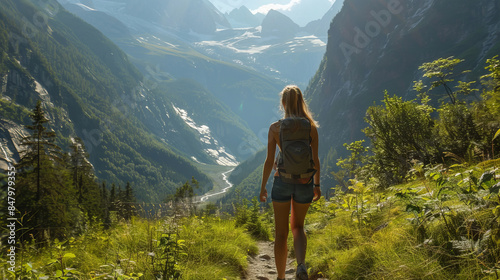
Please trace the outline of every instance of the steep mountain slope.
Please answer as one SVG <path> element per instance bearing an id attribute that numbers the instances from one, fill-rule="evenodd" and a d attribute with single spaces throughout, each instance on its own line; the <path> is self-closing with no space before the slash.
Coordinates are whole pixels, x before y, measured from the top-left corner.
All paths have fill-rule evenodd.
<path id="1" fill-rule="evenodd" d="M 158 201 L 194 175 L 205 189 L 211 188 L 210 180 L 181 156 L 180 152 L 150 132 L 142 117 L 152 104 L 157 104 L 150 89 L 143 83 L 144 79 L 134 66 L 129 63 L 127 56 L 96 29 L 69 13 L 58 5 L 50 6 L 41 2 L 39 7 L 27 0 L 1 0 L 0 5 L 0 46 L 2 54 L 0 69 L 2 84 L 2 107 L 7 106 L 18 113 L 32 108 L 37 99 L 42 99 L 51 121 L 51 128 L 58 132 L 60 145 L 68 145 L 70 137 L 79 137 L 83 139 L 99 178 L 122 185 L 128 181 L 134 186 L 138 199 L 144 201 Z M 167 119 L 168 124 L 176 123 L 181 129 L 170 134 L 181 134 L 190 131 L 180 118 Z M 16 123 L 27 119 L 16 114 L 0 116 Z M 15 137 L 10 126 L 2 130 L 10 133 L 6 137 Z"/>
<path id="2" fill-rule="evenodd" d="M 333 19 L 340 11 L 344 3 L 344 0 L 336 0 L 332 6 L 321 19 L 313 21 L 307 24 L 303 29 L 315 35 L 320 37 L 324 36 L 329 33 L 328 32 L 329 27 L 330 29 L 330 24 Z"/>
<path id="3" fill-rule="evenodd" d="M 176 114 L 184 120 L 186 124 L 195 130 L 196 137 L 193 138 L 198 140 L 201 145 L 204 152 L 219 165 L 236 166 L 241 159 L 248 157 L 251 153 L 245 154 L 246 143 L 253 143 L 259 147 L 260 141 L 241 119 L 227 106 L 220 103 L 216 97 L 204 87 L 190 80 L 177 80 L 170 81 L 165 84 L 166 91 L 157 97 L 155 101 L 162 101 L 160 104 L 171 102 Z M 191 148 L 183 142 L 191 140 L 183 137 L 179 137 L 178 144 L 171 143 L 176 147 L 184 147 L 186 150 Z M 191 155 L 194 161 L 207 163 L 211 161 L 200 159 L 195 155 Z M 168 142 L 172 141 L 171 133 L 167 131 L 164 135 Z M 185 151 L 187 155 L 190 151 Z M 163 128 L 160 124 L 158 127 Z"/>
<path id="4" fill-rule="evenodd" d="M 363 138 L 361 129 L 365 127 L 363 120 L 367 108 L 375 102 L 379 102 L 383 97 L 383 92 L 386 88 L 389 93 L 412 98 L 416 94 L 412 91 L 413 81 L 420 79 L 422 73 L 416 70 L 423 62 L 429 62 L 442 57 L 454 56 L 466 60 L 455 73 L 468 69 L 474 70 L 469 77 L 475 80 L 484 70 L 485 60 L 500 53 L 500 2 L 493 0 L 470 1 L 464 0 L 390 1 L 386 2 L 376 1 L 346 0 L 342 10 L 335 18 L 330 26 L 327 51 L 319 70 L 306 91 L 312 109 L 316 114 L 321 125 L 322 151 L 323 155 L 332 147 L 340 153 L 345 151 L 341 144 Z M 438 100 L 440 96 L 431 96 L 434 100 Z"/>

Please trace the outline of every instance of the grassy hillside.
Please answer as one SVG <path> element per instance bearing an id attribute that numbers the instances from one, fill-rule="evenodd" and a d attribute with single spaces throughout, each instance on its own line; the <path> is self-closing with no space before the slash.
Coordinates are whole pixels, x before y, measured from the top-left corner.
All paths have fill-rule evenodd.
<path id="1" fill-rule="evenodd" d="M 306 231 L 308 235 L 308 253 L 306 258 L 312 279 L 496 279 L 500 271 L 500 198 L 497 193 L 500 189 L 499 160 L 482 162 L 475 166 L 459 166 L 451 168 L 440 166 L 429 167 L 416 172 L 414 180 L 382 190 L 371 183 L 354 185 L 349 193 L 341 193 L 327 202 L 324 198 L 312 205 L 306 218 Z M 150 279 L 154 273 L 163 273 L 165 268 L 182 279 L 241 279 L 243 271 L 249 268 L 246 255 L 257 253 L 256 241 L 251 238 L 253 226 L 245 226 L 245 216 L 257 213 L 255 209 L 237 212 L 234 217 L 221 213 L 217 215 L 200 209 L 196 216 L 174 220 L 170 218 L 145 220 L 136 218 L 127 223 L 114 219 L 112 228 L 105 230 L 98 225 L 88 229 L 81 236 L 65 241 L 52 241 L 49 247 L 36 248 L 36 241 L 26 237 L 18 253 L 18 259 L 23 264 L 22 275 L 35 277 L 61 275 L 61 264 L 65 267 L 64 274 L 71 279 L 89 279 L 93 276 L 108 277 L 113 276 L 125 279 Z M 271 228 L 269 213 L 262 213 L 258 219 L 261 227 Z M 294 244 L 290 234 L 289 249 Z"/>
<path id="2" fill-rule="evenodd" d="M 314 273 L 321 274 L 328 279 L 497 279 L 500 269 L 500 199 L 498 192 L 500 188 L 498 170 L 500 160 L 484 162 L 477 166 L 443 169 L 439 166 L 427 169 L 414 181 L 392 187 L 386 191 L 377 190 L 370 184 L 353 186 L 351 192 L 338 195 L 329 202 L 321 201 L 315 205 L 307 220 L 309 236 L 308 249 L 308 257 Z"/>
<path id="3" fill-rule="evenodd" d="M 256 242 L 240 227 L 235 227 L 234 221 L 205 216 L 174 220 L 148 220 L 136 219 L 128 223 L 118 222 L 112 229 L 104 231 L 98 227 L 90 228 L 80 237 L 64 241 L 52 241 L 42 250 L 36 249 L 36 240 L 26 240 L 17 255 L 18 265 L 17 276 L 26 279 L 57 279 L 64 276 L 68 279 L 95 279 L 94 277 L 105 279 L 152 279 L 157 276 L 165 275 L 165 277 L 179 276 L 183 279 L 238 279 L 244 269 L 248 267 L 246 260 L 247 254 L 257 254 Z"/>

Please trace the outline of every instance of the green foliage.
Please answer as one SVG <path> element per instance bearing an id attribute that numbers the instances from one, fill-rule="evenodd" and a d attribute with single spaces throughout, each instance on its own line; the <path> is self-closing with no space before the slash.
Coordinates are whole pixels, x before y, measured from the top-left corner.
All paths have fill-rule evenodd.
<path id="1" fill-rule="evenodd" d="M 482 101 L 477 103 L 475 106 L 475 118 L 481 137 L 480 147 L 483 153 L 492 158 L 498 157 L 498 152 L 500 149 L 500 141 L 494 141 L 498 136 L 498 130 L 500 130 L 500 114 L 497 113 L 500 111 L 500 62 L 497 55 L 495 57 L 487 60 L 488 65 L 485 67 L 490 73 L 481 77 L 481 82 L 486 88 L 482 94 Z"/>
<path id="2" fill-rule="evenodd" d="M 234 211 L 235 221 L 236 226 L 245 228 L 253 237 L 257 239 L 266 241 L 270 239 L 271 235 L 270 230 L 270 219 L 265 220 L 263 221 L 261 213 L 260 204 L 257 198 L 258 197 L 254 197 L 250 207 L 248 200 L 244 199 L 239 203 L 233 204 Z"/>
<path id="3" fill-rule="evenodd" d="M 46 127 L 48 121 L 39 101 L 31 114 L 32 124 L 25 126 L 31 130 L 32 134 L 22 139 L 22 145 L 26 147 L 26 152 L 16 166 L 19 178 L 17 204 L 18 209 L 24 210 L 25 218 L 24 227 L 29 230 L 35 229 L 36 238 L 43 240 L 49 237 L 60 237 L 66 234 L 65 229 L 69 230 L 76 225 L 81 218 L 75 199 L 75 190 L 69 177 L 69 173 L 64 166 L 62 162 L 60 147 L 53 143 L 56 135 L 53 131 L 49 131 Z"/>
<path id="4" fill-rule="evenodd" d="M 195 190 L 199 189 L 199 184 L 197 180 L 193 177 L 191 180 L 191 184 L 187 181 L 180 187 L 176 189 L 175 194 L 167 197 L 166 201 L 172 201 L 175 205 L 177 215 L 191 215 L 195 213 L 196 209 L 195 204 L 193 200 L 195 194 Z"/>
<path id="5" fill-rule="evenodd" d="M 424 167 L 425 176 L 411 182 L 386 189 L 379 199 L 370 198 L 370 186 L 356 181 L 352 182 L 352 192 L 339 192 L 329 201 L 314 205 L 313 210 L 306 218 L 306 223 L 311 225 L 308 229 L 308 259 L 311 269 L 311 275 L 331 279 L 495 279 L 495 275 L 499 273 L 500 247 L 500 206 L 498 169 L 494 167 L 485 169 L 478 167 L 457 172 L 439 165 L 432 168 Z M 336 208 L 335 215 L 324 215 Z M 464 168 L 458 165 L 453 168 Z"/>
<path id="6" fill-rule="evenodd" d="M 500 60 L 498 59 L 498 55 L 488 60 L 487 61 L 487 66 L 485 67 L 490 73 L 481 77 L 482 83 L 487 86 L 492 90 L 492 93 L 498 93 L 500 90 Z M 493 94 L 491 95 L 495 95 L 498 99 L 498 95 Z"/>
<path id="7" fill-rule="evenodd" d="M 164 229 L 157 231 L 156 244 L 152 245 L 153 251 L 148 254 L 151 258 L 153 272 L 156 278 L 167 280 L 168 279 L 178 279 L 181 275 L 180 260 L 188 256 L 185 252 L 186 248 L 185 240 L 179 239 L 179 230 L 178 226 L 174 221 L 174 223 L 164 226 Z M 153 234 L 152 230 L 150 234 Z M 152 239 L 151 242 L 155 242 Z"/>
<path id="8" fill-rule="evenodd" d="M 78 237 L 63 241 L 53 240 L 45 247 L 39 249 L 33 241 L 24 241 L 16 259 L 20 265 L 17 272 L 18 279 L 171 279 L 220 279 L 224 278 L 235 279 L 240 276 L 241 271 L 247 267 L 247 254 L 257 254 L 257 247 L 254 240 L 240 228 L 235 227 L 234 222 L 214 217 L 192 217 L 181 220 L 165 219 L 155 221 L 151 220 L 133 219 L 129 222 L 119 222 L 106 231 L 98 226 L 94 226 Z M 6 264 L 5 256 L 1 256 L 2 263 Z"/>
<path id="9" fill-rule="evenodd" d="M 498 164 L 495 153 L 500 148 L 495 141 L 498 136 L 499 122 L 498 105 L 499 63 L 496 58 L 488 60 L 490 74 L 482 77 L 482 83 L 486 86 L 479 101 L 472 103 L 458 100 L 457 94 L 468 95 L 478 90 L 474 88 L 475 82 L 458 82 L 456 93 L 451 90 L 450 85 L 453 81 L 453 68 L 461 61 L 450 58 L 423 65 L 425 77 L 435 79 L 430 88 L 444 86 L 452 101 L 451 105 L 444 102 L 437 110 L 429 105 L 430 99 L 424 81 L 415 82 L 414 88 L 419 94 L 420 104 L 385 94 L 384 106 L 373 106 L 368 109 L 366 120 L 370 126 L 363 131 L 371 140 L 370 150 L 373 154 L 364 166 L 353 168 L 352 160 L 339 159 L 340 174 L 347 177 L 354 168 L 358 177 L 350 182 L 348 190 L 344 191 L 339 187 L 334 198 L 314 206 L 309 220 L 321 220 L 309 240 L 309 246 L 314 252 L 312 263 L 316 275 L 334 279 L 494 279 L 499 275 L 500 246 L 500 206 Z M 355 143 L 345 146 L 354 150 L 350 159 L 358 155 Z M 484 159 L 492 159 L 472 168 L 468 167 Z M 326 212 L 334 214 L 326 218 L 315 216 Z M 389 187 L 405 180 L 410 182 Z M 435 120 L 434 110 L 439 113 Z M 334 250 L 321 250 L 326 247 Z"/>
<path id="10" fill-rule="evenodd" d="M 93 167 L 89 161 L 88 162 L 89 155 L 86 151 L 83 141 L 79 138 L 72 139 L 72 143 L 70 147 L 71 152 L 65 160 L 68 163 L 66 168 L 71 172 L 73 185 L 77 193 L 78 202 L 86 216 L 90 218 L 102 220 L 104 213 L 103 208 L 101 208 L 101 194 L 99 185 L 96 180 Z"/>
<path id="11" fill-rule="evenodd" d="M 240 163 L 231 173 L 229 177 L 229 181 L 233 183 L 234 185 L 238 185 L 249 176 L 250 173 L 257 169 L 262 168 L 262 165 L 266 157 L 267 152 L 265 148 L 256 153 L 248 159 Z M 252 197 L 244 197 L 249 199 Z"/>
<path id="12" fill-rule="evenodd" d="M 391 97 L 386 93 L 384 99 L 385 106 L 373 106 L 368 109 L 367 113 L 366 122 L 370 125 L 364 131 L 371 141 L 373 155 L 370 166 L 371 171 L 380 181 L 384 185 L 388 185 L 400 182 L 407 178 L 407 174 L 411 169 L 411 161 L 416 160 L 426 163 L 433 162 L 439 156 L 436 138 L 433 133 L 434 121 L 431 117 L 433 108 L 426 104 L 419 104 L 414 101 L 403 101 L 401 97 Z"/>
<path id="13" fill-rule="evenodd" d="M 339 185 L 342 189 L 346 190 L 348 187 L 348 181 L 357 177 L 361 180 L 361 168 L 366 162 L 366 155 L 365 155 L 368 151 L 367 147 L 363 147 L 364 140 L 356 141 L 350 144 L 345 143 L 344 146 L 347 150 L 351 152 L 351 156 L 345 159 L 341 158 L 338 159 L 336 165 L 340 167 L 340 170 L 337 172 L 330 172 L 333 176 L 340 185 Z"/>
<path id="14" fill-rule="evenodd" d="M 191 180 L 192 185 L 189 184 L 189 182 L 185 182 L 182 187 L 178 188 L 173 196 L 176 201 L 182 200 L 187 198 L 188 199 L 192 199 L 194 195 L 194 190 L 199 188 L 199 184 L 194 177 Z"/>
<path id="15" fill-rule="evenodd" d="M 356 217 L 359 227 L 360 225 L 368 223 L 371 215 L 374 211 L 379 210 L 375 207 L 372 208 L 368 205 L 373 205 L 375 200 L 375 192 L 376 185 L 372 183 L 370 184 L 366 184 L 354 179 L 350 180 L 351 185 L 349 188 L 353 192 L 345 195 L 347 198 L 348 203 L 348 207 L 350 210 L 352 198 L 354 197 L 354 209 L 351 216 Z M 345 207 L 344 203 L 341 207 Z"/>
<path id="16" fill-rule="evenodd" d="M 231 213 L 234 209 L 230 206 L 236 204 L 242 204 L 241 200 L 246 199 L 247 203 L 255 197 L 259 196 L 260 189 L 255 187 L 261 184 L 262 176 L 262 170 L 265 157 L 265 151 L 263 153 L 264 159 L 261 158 L 262 154 L 259 152 L 254 158 L 250 159 L 242 164 L 242 167 L 236 167 L 234 171 L 238 172 L 234 177 L 230 176 L 231 182 L 242 180 L 241 182 L 237 184 L 233 183 L 234 187 L 229 190 L 227 194 L 222 200 L 223 204 L 226 206 L 223 210 Z M 270 185 L 272 184 L 273 176 L 270 177 L 267 183 L 267 189 L 270 190 Z M 242 168 L 249 168 L 246 170 Z M 262 161 L 258 160 L 262 159 Z"/>
<path id="17" fill-rule="evenodd" d="M 30 112 L 23 107 L 15 104 L 15 103 L 0 98 L 0 116 L 5 119 L 16 122 L 17 123 L 28 123 L 30 118 L 29 119 Z"/>
<path id="18" fill-rule="evenodd" d="M 445 87 L 446 91 L 450 98 L 453 103 L 456 101 L 448 85 L 448 83 L 454 82 L 450 77 L 453 73 L 453 68 L 459 63 L 463 61 L 459 59 L 455 59 L 452 57 L 450 57 L 446 59 L 441 58 L 432 62 L 425 63 L 418 68 L 424 71 L 424 77 L 429 78 L 436 78 L 436 80 L 432 82 L 430 89 L 431 90 L 440 86 Z"/>
<path id="19" fill-rule="evenodd" d="M 392 184 L 400 183 L 408 179 L 411 172 L 420 164 L 424 166 L 437 163 L 449 164 L 453 162 L 473 164 L 486 159 L 492 159 L 496 157 L 495 152 L 500 149 L 500 143 L 494 141 L 496 133 L 500 127 L 498 100 L 498 90 L 500 82 L 500 64 L 496 58 L 489 59 L 487 68 L 491 73 L 482 77 L 482 82 L 486 87 L 482 94 L 482 99 L 474 103 L 458 100 L 455 94 L 460 93 L 466 95 L 479 90 L 472 88 L 474 81 L 468 82 L 458 81 L 456 93 L 452 91 L 449 84 L 454 82 L 453 71 L 456 65 L 463 61 L 458 59 L 446 58 L 423 64 L 420 68 L 424 70 L 424 77 L 435 79 L 432 83 L 429 91 L 440 86 L 444 86 L 452 99 L 452 103 L 443 103 L 437 110 L 429 105 L 430 100 L 426 86 L 423 81 L 414 82 L 414 90 L 418 92 L 420 105 L 415 100 L 405 101 L 400 97 L 389 97 L 386 92 L 383 101 L 385 106 L 373 106 L 369 108 L 365 119 L 369 126 L 363 131 L 371 141 L 370 151 L 374 154 L 360 170 L 365 173 L 377 178 L 381 185 L 388 186 Z M 337 181 L 345 183 L 344 177 L 352 173 L 352 168 L 346 160 L 340 159 L 339 164 L 344 165 L 336 174 Z M 433 111 L 437 111 L 439 118 L 435 118 Z"/>
<path id="20" fill-rule="evenodd" d="M 474 149 L 475 143 L 479 143 L 481 139 L 476 123 L 474 119 L 473 113 L 467 104 L 461 102 L 457 102 L 453 104 L 444 104 L 438 109 L 440 121 L 436 124 L 437 133 L 439 138 L 439 142 L 444 150 L 449 153 L 465 158 L 463 161 L 472 162 L 476 159 L 471 154 Z"/>

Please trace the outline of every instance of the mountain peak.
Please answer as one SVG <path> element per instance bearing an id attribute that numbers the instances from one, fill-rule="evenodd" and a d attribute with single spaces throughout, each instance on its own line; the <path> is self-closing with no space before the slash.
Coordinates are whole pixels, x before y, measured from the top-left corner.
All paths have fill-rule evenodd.
<path id="1" fill-rule="evenodd" d="M 275 10 L 270 10 L 264 19 L 262 23 L 262 36 L 266 36 L 289 37 L 293 37 L 300 29 L 299 25 L 298 25 L 291 19 L 287 16 L 280 12 Z"/>
<path id="2" fill-rule="evenodd" d="M 239 8 L 236 8 L 226 15 L 227 18 L 232 27 L 237 28 L 252 27 L 256 27 L 260 25 L 261 24 L 261 20 L 258 16 L 253 14 L 247 7 L 243 5 Z"/>

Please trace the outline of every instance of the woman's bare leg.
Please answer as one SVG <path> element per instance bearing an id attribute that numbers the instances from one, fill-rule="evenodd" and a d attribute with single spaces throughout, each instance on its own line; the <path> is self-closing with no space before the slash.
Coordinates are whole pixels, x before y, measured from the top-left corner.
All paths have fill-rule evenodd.
<path id="1" fill-rule="evenodd" d="M 304 222 L 310 203 L 306 204 L 302 204 L 292 201 L 291 216 L 291 221 L 290 221 L 292 233 L 294 238 L 294 247 L 297 263 L 297 264 L 304 263 L 305 265 L 305 260 L 307 245 L 307 238 L 304 229 Z"/>
<path id="2" fill-rule="evenodd" d="M 274 247 L 275 261 L 276 267 L 278 274 L 278 278 L 283 279 L 285 278 L 285 274 L 287 258 L 288 251 L 287 247 L 287 243 L 289 228 L 289 218 L 290 208 L 291 202 L 273 202 L 275 225 L 275 242 Z"/>

